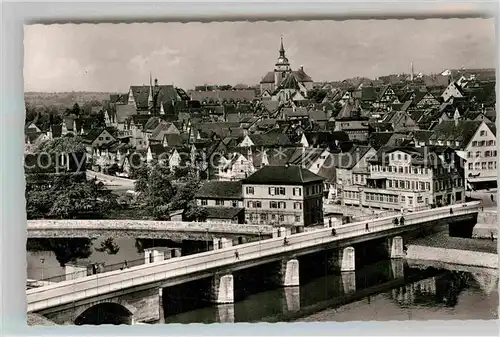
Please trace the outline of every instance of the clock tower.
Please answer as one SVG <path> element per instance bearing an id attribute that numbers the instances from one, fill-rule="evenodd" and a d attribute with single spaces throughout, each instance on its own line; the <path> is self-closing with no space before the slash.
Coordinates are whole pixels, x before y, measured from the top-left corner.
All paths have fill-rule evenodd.
<path id="1" fill-rule="evenodd" d="M 290 70 L 290 65 L 288 60 L 285 55 L 285 52 L 283 44 L 283 39 L 281 36 L 281 42 L 279 52 L 279 56 L 277 61 L 275 65 L 274 73 L 275 83 L 275 88 L 277 88 L 282 81 Z"/>

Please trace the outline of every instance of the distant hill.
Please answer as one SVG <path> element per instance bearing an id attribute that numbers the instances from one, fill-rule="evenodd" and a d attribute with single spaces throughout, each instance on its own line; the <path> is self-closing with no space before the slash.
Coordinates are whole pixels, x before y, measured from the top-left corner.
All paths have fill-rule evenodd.
<path id="1" fill-rule="evenodd" d="M 56 106 L 71 107 L 75 103 L 82 105 L 85 103 L 93 102 L 101 102 L 109 99 L 111 92 L 58 92 L 54 93 L 40 92 L 25 92 L 24 96 L 25 100 L 25 104 L 30 105 L 35 107 L 40 106 L 48 106 L 52 105 Z"/>

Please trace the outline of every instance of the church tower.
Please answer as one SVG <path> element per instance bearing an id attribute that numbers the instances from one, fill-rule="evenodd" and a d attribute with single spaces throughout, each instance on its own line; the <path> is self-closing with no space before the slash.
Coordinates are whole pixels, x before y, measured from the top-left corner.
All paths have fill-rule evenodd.
<path id="1" fill-rule="evenodd" d="M 275 65 L 274 73 L 275 81 L 274 86 L 275 84 L 275 89 L 276 89 L 285 77 L 286 75 L 290 70 L 290 65 L 288 60 L 285 55 L 285 50 L 283 44 L 283 37 L 281 37 L 281 42 L 279 52 L 279 57 Z"/>

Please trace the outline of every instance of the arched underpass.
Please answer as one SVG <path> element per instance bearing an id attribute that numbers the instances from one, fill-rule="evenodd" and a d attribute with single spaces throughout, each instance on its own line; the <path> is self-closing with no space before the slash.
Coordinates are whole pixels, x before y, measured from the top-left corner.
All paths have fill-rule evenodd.
<path id="1" fill-rule="evenodd" d="M 133 314 L 126 308 L 122 305 L 115 303 L 101 303 L 93 306 L 87 309 L 76 318 L 75 323 L 77 325 L 93 325 L 110 324 L 117 325 L 124 324 L 131 325 L 133 322 Z"/>

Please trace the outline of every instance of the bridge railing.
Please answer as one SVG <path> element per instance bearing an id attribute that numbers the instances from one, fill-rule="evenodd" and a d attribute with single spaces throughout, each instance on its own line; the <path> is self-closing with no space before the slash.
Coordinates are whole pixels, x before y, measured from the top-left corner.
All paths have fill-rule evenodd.
<path id="1" fill-rule="evenodd" d="M 27 291 L 28 303 L 28 312 L 72 302 L 122 289 L 141 285 L 211 269 L 230 265 L 263 257 L 281 254 L 366 234 L 365 223 L 354 223 L 338 228 L 336 236 L 332 236 L 329 228 L 320 230 L 292 235 L 288 238 L 289 244 L 283 246 L 283 238 L 277 238 L 244 244 L 234 247 L 192 255 L 140 266 L 121 271 L 117 271 L 59 283 L 40 288 L 31 289 Z M 397 227 L 405 227 L 425 222 L 467 214 L 476 213 L 479 206 L 479 202 L 447 207 L 437 208 L 420 212 L 407 214 L 403 226 L 391 223 L 394 216 L 376 219 L 371 222 L 369 229 L 371 233 L 380 232 Z M 236 259 L 234 253 L 237 249 L 240 257 Z M 452 208 L 453 214 L 449 213 Z"/>

